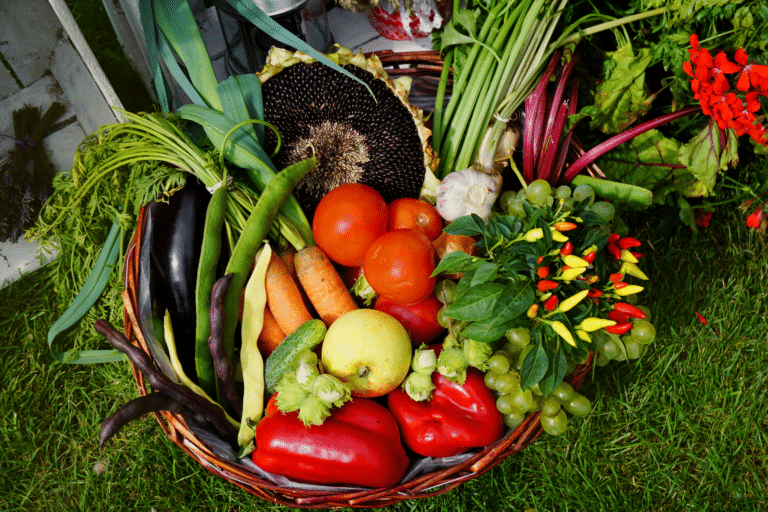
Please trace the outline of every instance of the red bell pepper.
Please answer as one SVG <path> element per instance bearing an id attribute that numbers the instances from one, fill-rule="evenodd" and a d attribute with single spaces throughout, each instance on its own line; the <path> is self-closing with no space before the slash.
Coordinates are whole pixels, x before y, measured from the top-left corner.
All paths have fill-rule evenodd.
<path id="1" fill-rule="evenodd" d="M 276 406 L 276 394 L 268 400 L 264 418 L 258 424 L 256 431 L 256 448 L 252 454 L 252 459 L 257 466 L 270 473 L 282 475 L 295 481 L 320 484 L 346 484 L 370 487 L 389 487 L 398 483 L 404 476 L 409 464 L 409 460 L 402 445 L 397 423 L 386 407 L 370 399 L 355 398 L 337 409 L 319 426 L 305 427 L 295 411 L 284 415 Z"/>
<path id="2" fill-rule="evenodd" d="M 398 423 L 406 446 L 416 453 L 424 456 L 437 457 L 446 457 L 456 455 L 473 448 L 486 446 L 500 440 L 504 433 L 504 424 L 502 414 L 497 410 L 494 396 L 485 384 L 483 373 L 471 366 L 467 371 L 466 379 L 463 385 L 450 381 L 435 371 L 432 375 L 432 382 L 436 386 L 429 401 L 414 401 L 401 387 L 388 394 L 388 406 Z"/>

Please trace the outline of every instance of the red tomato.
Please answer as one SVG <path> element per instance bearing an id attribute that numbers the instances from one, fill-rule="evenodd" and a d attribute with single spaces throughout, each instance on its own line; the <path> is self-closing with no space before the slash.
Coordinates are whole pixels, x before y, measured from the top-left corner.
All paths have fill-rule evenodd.
<path id="1" fill-rule="evenodd" d="M 436 277 L 430 277 L 436 266 L 435 252 L 429 239 L 422 233 L 407 228 L 388 232 L 376 239 L 368 249 L 363 264 L 363 272 L 369 284 L 377 294 L 401 304 L 413 304 L 425 299 L 433 292 L 436 282 Z"/>
<path id="2" fill-rule="evenodd" d="M 388 215 L 387 205 L 381 194 L 369 186 L 357 183 L 351 183 L 338 186 L 322 197 L 314 214 L 312 225 L 313 235 L 317 244 L 328 256 L 333 261 L 339 264 L 352 267 L 361 266 L 368 247 L 380 236 L 386 232 Z"/>
<path id="3" fill-rule="evenodd" d="M 422 200 L 413 198 L 401 198 L 393 201 L 388 205 L 388 231 L 392 231 L 396 229 L 414 229 L 423 232 L 430 240 L 434 240 L 441 234 L 443 225 L 442 219 L 434 206 Z"/>
<path id="4" fill-rule="evenodd" d="M 428 298 L 418 303 L 407 305 L 399 304 L 385 297 L 378 297 L 374 305 L 374 309 L 387 313 L 394 317 L 404 326 L 410 337 L 413 346 L 418 348 L 422 343 L 430 344 L 446 330 L 437 322 L 437 313 L 443 305 L 433 292 Z"/>

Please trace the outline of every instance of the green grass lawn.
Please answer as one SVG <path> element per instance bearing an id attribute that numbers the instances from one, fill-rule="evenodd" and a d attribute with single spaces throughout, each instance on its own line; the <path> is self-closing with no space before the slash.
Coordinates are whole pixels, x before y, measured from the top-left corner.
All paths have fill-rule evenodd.
<path id="1" fill-rule="evenodd" d="M 565 435 L 555 438 L 544 435 L 531 446 L 485 474 L 442 496 L 403 502 L 390 510 L 445 511 L 461 510 L 548 511 L 768 511 L 768 345 L 768 264 L 766 236 L 744 226 L 744 215 L 724 208 L 717 211 L 710 227 L 696 236 L 661 209 L 628 220 L 635 234 L 644 241 L 644 268 L 652 280 L 646 293 L 659 337 L 639 361 L 598 368 L 580 390 L 593 401 L 594 411 L 585 418 L 571 420 Z M 70 367 L 53 361 L 45 341 L 48 328 L 67 305 L 57 303 L 44 268 L 0 290 L 0 468 L 0 509 L 7 511 L 175 511 L 286 510 L 255 497 L 207 471 L 166 438 L 154 418 L 146 417 L 127 426 L 101 450 L 97 447 L 100 422 L 138 392 L 128 363 Z M 87 6 L 92 0 L 70 0 L 86 33 L 90 37 L 105 25 Z M 98 54 L 108 73 L 119 73 L 112 50 Z M 708 326 L 697 320 L 696 311 L 707 319 Z M 93 48 L 110 48 L 91 39 Z"/>
<path id="2" fill-rule="evenodd" d="M 525 510 L 530 507 L 543 511 L 755 511 L 767 508 L 768 446 L 765 404 L 768 400 L 768 350 L 766 346 L 768 291 L 768 262 L 765 236 L 745 227 L 742 216 L 719 210 L 710 228 L 695 236 L 658 215 L 639 217 L 630 223 L 646 242 L 644 265 L 653 283 L 648 290 L 659 338 L 637 363 L 613 363 L 586 380 L 582 390 L 594 403 L 594 411 L 586 418 L 573 420 L 562 437 L 542 436 L 536 443 L 489 472 L 451 492 L 435 498 L 404 502 L 391 510 Z M 100 421 L 138 393 L 128 363 L 88 366 L 68 366 L 54 362 L 45 343 L 46 330 L 63 306 L 53 302 L 42 270 L 0 291 L 0 331 L 5 334 L 0 352 L 3 363 L 0 373 L 0 468 L 4 475 L 0 499 L 4 510 L 146 510 L 171 511 L 280 509 L 209 473 L 166 438 L 152 416 L 132 423 L 101 450 L 97 447 Z M 709 322 L 705 327 L 694 314 L 699 311 Z"/>

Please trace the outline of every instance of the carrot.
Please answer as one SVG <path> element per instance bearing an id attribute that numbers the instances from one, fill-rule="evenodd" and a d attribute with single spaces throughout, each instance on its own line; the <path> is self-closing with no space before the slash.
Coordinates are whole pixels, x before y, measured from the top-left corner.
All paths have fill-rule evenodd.
<path id="1" fill-rule="evenodd" d="M 285 265 L 287 269 L 299 288 L 302 298 L 307 309 L 313 317 L 317 317 L 316 312 L 301 284 L 296 273 L 294 261 L 296 250 L 293 246 L 288 246 L 278 250 L 278 254 Z"/>
<path id="2" fill-rule="evenodd" d="M 278 345 L 287 337 L 278 324 L 275 318 L 269 309 L 265 307 L 262 329 L 258 339 L 258 348 L 262 355 L 266 357 L 271 354 Z"/>
<path id="3" fill-rule="evenodd" d="M 304 303 L 299 287 L 294 280 L 286 266 L 277 254 L 273 251 L 265 279 L 265 285 L 267 297 L 267 305 L 282 331 L 288 335 L 305 322 L 313 318 Z"/>
<path id="4" fill-rule="evenodd" d="M 317 246 L 309 246 L 298 251 L 294 258 L 294 262 L 298 277 L 303 288 L 320 317 L 328 326 L 344 313 L 357 309 L 357 306 L 343 282 L 341 277 L 326 254 Z"/>

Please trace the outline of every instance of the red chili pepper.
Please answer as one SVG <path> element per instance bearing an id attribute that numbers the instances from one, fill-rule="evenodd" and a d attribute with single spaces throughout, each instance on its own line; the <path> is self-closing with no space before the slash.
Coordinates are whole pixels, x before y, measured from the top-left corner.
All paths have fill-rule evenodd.
<path id="1" fill-rule="evenodd" d="M 590 297 L 600 297 L 604 294 L 603 293 L 601 290 L 597 290 L 593 288 L 588 292 L 587 296 Z"/>
<path id="2" fill-rule="evenodd" d="M 617 282 L 613 285 L 614 290 L 615 289 L 618 290 L 627 286 L 628 284 L 628 283 L 621 281 Z"/>
<path id="3" fill-rule="evenodd" d="M 618 260 L 621 256 L 621 250 L 616 244 L 610 243 L 609 243 L 606 248 L 609 254 Z"/>
<path id="4" fill-rule="evenodd" d="M 619 239 L 620 241 L 621 236 L 615 233 L 611 233 L 609 236 L 608 241 L 608 243 L 616 243 Z"/>
<path id="5" fill-rule="evenodd" d="M 558 287 L 558 283 L 554 281 L 550 280 L 542 280 L 537 283 L 537 288 L 538 290 L 543 292 L 548 291 L 554 289 Z"/>
<path id="6" fill-rule="evenodd" d="M 632 323 L 628 322 L 618 323 L 614 325 L 606 327 L 605 328 L 606 331 L 611 334 L 621 335 L 633 328 Z"/>
<path id="7" fill-rule="evenodd" d="M 614 273 L 609 276 L 609 280 L 614 283 L 616 283 L 620 281 L 624 278 L 624 274 L 622 273 Z"/>
<path id="8" fill-rule="evenodd" d="M 400 387 L 387 394 L 387 405 L 397 421 L 405 444 L 414 452 L 421 455 L 435 457 L 446 457 L 456 455 L 472 448 L 483 447 L 498 441 L 504 434 L 503 417 L 496 407 L 494 395 L 484 383 L 483 373 L 475 368 L 469 367 L 464 384 L 460 384 L 450 381 L 437 372 L 433 372 L 432 381 L 435 386 L 432 397 L 429 401 L 415 401 Z M 439 353 L 440 345 L 433 346 L 434 350 Z"/>
<path id="9" fill-rule="evenodd" d="M 629 249 L 641 246 L 641 242 L 637 239 L 632 237 L 625 237 L 618 240 L 618 246 L 622 249 Z"/>
<path id="10" fill-rule="evenodd" d="M 577 228 L 579 226 L 576 224 L 571 222 L 561 221 L 560 222 L 556 222 L 553 227 L 554 227 L 556 231 L 569 231 Z"/>
<path id="11" fill-rule="evenodd" d="M 591 251 L 586 255 L 581 258 L 591 264 L 594 262 L 596 256 L 596 252 L 595 251 Z"/>
<path id="12" fill-rule="evenodd" d="M 557 296 L 553 295 L 552 294 L 544 303 L 544 308 L 548 311 L 552 311 L 557 308 L 559 301 Z"/>
<path id="13" fill-rule="evenodd" d="M 631 254 L 637 259 L 639 259 L 643 257 L 643 254 L 638 252 L 634 252 L 630 251 L 630 255 Z"/>
<path id="14" fill-rule="evenodd" d="M 388 409 L 374 400 L 356 397 L 331 413 L 321 425 L 314 425 L 310 428 L 305 427 L 296 412 L 284 414 L 276 407 L 276 395 L 272 395 L 267 405 L 265 417 L 258 423 L 256 434 L 256 450 L 251 454 L 255 464 L 266 471 L 285 476 L 296 481 L 324 484 L 347 484 L 371 487 L 388 487 L 400 482 L 410 464 L 401 441 L 398 423 Z"/>
<path id="15" fill-rule="evenodd" d="M 541 264 L 544 258 L 544 256 L 539 256 L 537 260 L 537 264 Z"/>
<path id="16" fill-rule="evenodd" d="M 550 270 L 548 266 L 542 266 L 537 269 L 537 273 L 538 277 L 542 279 L 546 278 L 549 274 Z"/>
<path id="17" fill-rule="evenodd" d="M 614 311 L 618 311 L 629 316 L 629 317 L 637 319 L 646 319 L 646 314 L 640 309 L 635 306 L 628 303 L 622 302 L 618 302 L 614 304 Z"/>
<path id="18" fill-rule="evenodd" d="M 618 323 L 624 323 L 628 322 L 630 317 L 626 314 L 619 311 L 613 310 L 608 313 L 608 318 Z"/>
<path id="19" fill-rule="evenodd" d="M 567 241 L 561 249 L 560 252 L 560 256 L 564 256 L 572 254 L 572 253 L 574 249 L 574 245 L 569 241 Z"/>

